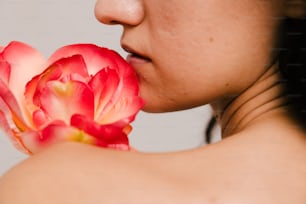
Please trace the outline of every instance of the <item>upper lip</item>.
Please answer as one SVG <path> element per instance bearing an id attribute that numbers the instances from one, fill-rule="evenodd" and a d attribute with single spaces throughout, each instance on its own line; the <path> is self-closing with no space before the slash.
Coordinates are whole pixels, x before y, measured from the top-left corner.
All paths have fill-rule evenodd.
<path id="1" fill-rule="evenodd" d="M 144 58 L 144 59 L 151 60 L 150 58 L 143 53 L 135 50 L 135 49 L 125 44 L 122 44 L 121 46 L 123 50 L 132 55 L 137 57 Z"/>

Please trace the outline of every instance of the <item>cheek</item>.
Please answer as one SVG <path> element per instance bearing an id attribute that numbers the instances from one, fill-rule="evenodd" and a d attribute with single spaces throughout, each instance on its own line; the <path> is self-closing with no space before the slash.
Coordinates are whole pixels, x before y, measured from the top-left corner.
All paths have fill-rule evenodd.
<path id="1" fill-rule="evenodd" d="M 187 108 L 193 106 L 205 104 L 229 95 L 236 95 L 240 93 L 253 83 L 264 71 L 269 63 L 273 34 L 271 31 L 275 23 L 262 11 L 243 13 L 237 11 L 227 12 L 222 8 L 222 13 L 213 14 L 219 18 L 214 18 L 202 19 L 201 21 L 189 19 L 187 24 L 182 18 L 180 24 L 161 29 L 152 29 L 150 36 L 155 64 L 151 70 L 147 70 L 147 79 L 143 84 L 143 93 L 145 97 L 150 98 L 150 105 L 154 100 L 157 105 L 163 109 Z M 155 99 L 151 98 L 155 93 Z"/>
<path id="2" fill-rule="evenodd" d="M 226 79 L 221 77 L 213 70 L 209 71 L 209 67 L 200 67 L 196 68 L 194 64 L 190 64 L 185 61 L 174 61 L 170 64 L 168 60 L 164 63 L 156 64 L 150 70 L 143 74 L 140 80 L 140 84 L 141 96 L 147 101 L 147 105 L 144 110 L 154 112 L 172 111 L 190 108 L 201 105 L 206 104 L 215 99 L 226 91 Z"/>
<path id="3" fill-rule="evenodd" d="M 238 43 L 234 46 L 223 47 L 224 43 L 212 42 L 211 46 L 207 46 L 208 49 L 201 52 L 185 49 L 184 56 L 179 56 L 170 51 L 160 56 L 160 60 L 149 69 L 143 72 L 143 79 L 141 82 L 141 95 L 150 103 L 148 103 L 154 111 L 169 111 L 189 108 L 209 103 L 224 97 L 228 97 L 235 96 L 240 93 L 252 84 L 265 70 L 267 58 L 263 55 L 261 56 L 262 51 L 258 47 L 258 53 L 254 50 L 256 46 L 245 46 L 245 43 L 241 43 L 238 47 Z M 239 52 L 236 49 L 243 51 Z"/>

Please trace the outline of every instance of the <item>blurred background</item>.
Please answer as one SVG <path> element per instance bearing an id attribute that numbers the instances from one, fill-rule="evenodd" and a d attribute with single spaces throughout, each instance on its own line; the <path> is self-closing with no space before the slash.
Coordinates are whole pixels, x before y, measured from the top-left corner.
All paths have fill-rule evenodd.
<path id="1" fill-rule="evenodd" d="M 120 42 L 121 26 L 106 26 L 99 23 L 94 16 L 94 11 L 95 0 L 8 0 L 0 0 L 0 46 L 4 46 L 13 40 L 22 41 L 34 47 L 43 53 L 47 57 L 58 48 L 64 45 L 75 43 L 91 43 L 110 48 L 115 50 L 125 57 L 126 53 L 120 48 Z M 179 112 L 158 114 L 140 113 L 133 124 L 133 130 L 130 136 L 130 141 L 132 146 L 141 151 L 148 152 L 167 152 L 191 149 L 201 146 L 205 143 L 205 130 L 212 113 L 208 106 L 204 106 L 198 108 Z M 0 176 L 10 168 L 27 157 L 27 156 L 19 152 L 13 147 L 4 134 L 0 131 Z M 215 127 L 213 141 L 219 141 L 219 129 Z"/>

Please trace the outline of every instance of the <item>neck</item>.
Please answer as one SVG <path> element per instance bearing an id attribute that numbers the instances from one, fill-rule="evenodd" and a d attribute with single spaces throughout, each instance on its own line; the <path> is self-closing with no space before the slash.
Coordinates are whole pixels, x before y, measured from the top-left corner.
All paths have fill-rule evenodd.
<path id="1" fill-rule="evenodd" d="M 223 138 L 238 133 L 252 124 L 252 122 L 258 119 L 263 118 L 270 113 L 275 111 L 284 112 L 287 102 L 284 96 L 283 91 L 283 85 L 280 81 L 280 74 L 276 66 L 273 66 L 264 73 L 257 81 L 244 91 L 238 96 L 234 98 L 221 100 L 213 105 L 213 108 L 217 116 L 218 121 L 221 125 Z"/>

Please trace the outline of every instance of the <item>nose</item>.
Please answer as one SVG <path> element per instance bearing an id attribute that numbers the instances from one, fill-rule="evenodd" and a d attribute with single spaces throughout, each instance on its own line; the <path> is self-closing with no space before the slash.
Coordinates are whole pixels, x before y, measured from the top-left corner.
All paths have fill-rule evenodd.
<path id="1" fill-rule="evenodd" d="M 143 20 L 144 16 L 144 11 L 141 0 L 97 0 L 95 7 L 95 15 L 97 19 L 98 20 L 103 23 L 106 24 L 110 25 L 115 24 L 119 24 L 133 26 L 137 25 Z"/>

